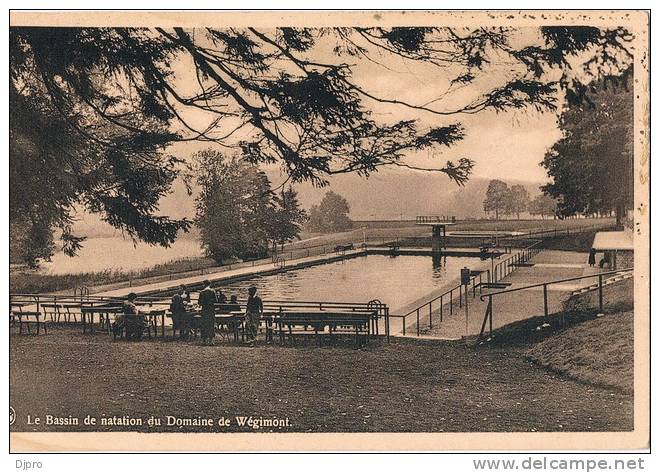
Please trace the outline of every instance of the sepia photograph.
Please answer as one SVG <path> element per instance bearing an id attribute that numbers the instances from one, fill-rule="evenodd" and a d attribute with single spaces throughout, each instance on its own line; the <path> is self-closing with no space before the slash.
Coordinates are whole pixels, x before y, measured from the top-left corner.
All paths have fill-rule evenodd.
<path id="1" fill-rule="evenodd" d="M 650 441 L 650 18 L 648 10 L 592 11 L 13 11 L 9 27 L 9 346 L 10 451 L 163 451 L 561 449 L 647 448 Z"/>

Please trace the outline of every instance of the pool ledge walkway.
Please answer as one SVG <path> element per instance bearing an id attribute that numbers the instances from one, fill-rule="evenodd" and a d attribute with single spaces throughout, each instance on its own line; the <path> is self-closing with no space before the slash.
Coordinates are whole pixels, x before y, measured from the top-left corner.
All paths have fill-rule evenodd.
<path id="1" fill-rule="evenodd" d="M 131 292 L 144 296 L 176 290 L 183 283 L 191 289 L 201 288 L 203 281 L 208 280 L 213 283 L 224 282 L 252 277 L 259 275 L 268 275 L 340 260 L 365 255 L 366 251 L 362 249 L 355 250 L 348 250 L 341 254 L 331 253 L 300 258 L 287 262 L 284 267 L 279 267 L 275 264 L 270 262 L 252 266 L 247 266 L 234 269 L 224 269 L 214 272 L 142 285 L 99 292 L 94 294 L 95 296 L 116 297 L 122 297 Z"/>
<path id="2" fill-rule="evenodd" d="M 582 276 L 597 275 L 599 269 L 591 267 L 587 264 L 588 254 L 553 250 L 544 250 L 530 260 L 535 265 L 528 267 L 520 267 L 501 281 L 511 284 L 506 289 L 526 286 L 550 281 Z M 407 324 L 405 336 L 429 339 L 458 340 L 465 336 L 471 337 L 479 334 L 486 312 L 487 300 L 481 301 L 477 290 L 477 297 L 468 299 L 467 321 L 464 307 L 458 307 L 458 300 L 454 301 L 453 314 L 449 316 L 448 304 L 445 303 L 443 319 L 441 323 L 439 309 L 433 311 L 432 327 L 430 327 L 428 312 L 420 321 L 420 328 L 418 336 L 416 323 Z M 505 294 L 493 298 L 493 329 L 515 322 L 543 314 L 543 291 L 541 286 L 527 290 Z M 594 284 L 592 278 L 584 280 L 548 286 L 548 305 L 549 313 L 561 311 L 564 303 L 576 289 Z M 502 289 L 484 289 L 481 295 L 498 292 Z M 402 336 L 401 330 L 393 330 L 393 335 Z"/>

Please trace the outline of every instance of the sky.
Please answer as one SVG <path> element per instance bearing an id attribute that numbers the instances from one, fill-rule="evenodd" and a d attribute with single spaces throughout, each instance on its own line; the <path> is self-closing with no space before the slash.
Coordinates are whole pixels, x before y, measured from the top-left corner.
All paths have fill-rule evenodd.
<path id="1" fill-rule="evenodd" d="M 422 167 L 442 167 L 446 161 L 466 157 L 477 162 L 472 174 L 477 177 L 539 181 L 548 180 L 545 171 L 539 164 L 545 153 L 561 136 L 557 123 L 557 112 L 540 113 L 534 110 L 518 110 L 502 112 L 486 111 L 475 114 L 460 114 L 449 116 L 441 116 L 396 105 L 384 104 L 366 99 L 364 103 L 377 120 L 390 123 L 403 119 L 416 119 L 421 127 L 441 126 L 457 122 L 463 124 L 466 136 L 463 140 L 450 148 L 443 148 L 408 154 L 403 162 Z M 456 76 L 457 69 L 451 67 L 443 69 L 378 51 L 373 56 L 374 61 L 351 57 L 337 59 L 332 50 L 334 41 L 321 39 L 312 51 L 313 59 L 322 62 L 351 62 L 353 72 L 353 81 L 371 93 L 386 98 L 394 98 L 418 105 L 422 105 L 435 100 L 432 106 L 439 110 L 451 110 L 465 104 L 483 92 L 503 84 L 518 71 L 517 66 L 497 57 L 484 76 L 469 86 L 458 89 L 453 88 L 447 93 L 450 79 Z M 174 67 L 177 87 L 184 95 L 196 92 L 198 88 L 193 65 L 186 59 L 182 59 Z M 532 44 L 538 41 L 536 28 L 520 29 L 511 41 L 517 46 Z M 172 149 L 183 157 L 209 145 L 204 143 L 178 144 Z M 184 110 L 182 115 L 202 129 L 210 118 L 196 111 Z M 230 130 L 238 123 L 225 120 L 222 130 Z"/>

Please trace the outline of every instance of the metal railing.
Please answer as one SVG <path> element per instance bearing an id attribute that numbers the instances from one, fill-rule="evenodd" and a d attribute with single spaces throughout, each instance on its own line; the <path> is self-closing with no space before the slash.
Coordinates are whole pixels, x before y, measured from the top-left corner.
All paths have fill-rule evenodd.
<path id="1" fill-rule="evenodd" d="M 549 313 L 548 304 L 548 286 L 556 284 L 586 279 L 593 279 L 598 278 L 598 285 L 596 289 L 598 290 L 598 303 L 599 311 L 603 312 L 603 277 L 616 274 L 628 273 L 633 271 L 632 267 L 625 269 L 603 272 L 595 274 L 550 281 L 539 283 L 517 288 L 507 289 L 480 296 L 480 300 L 484 301 L 488 297 L 488 303 L 486 309 L 484 318 L 479 335 L 478 340 L 482 340 L 487 322 L 489 325 L 489 333 L 492 338 L 493 326 L 493 298 L 500 295 L 534 288 L 543 287 L 543 295 L 544 317 L 548 317 Z"/>
<path id="2" fill-rule="evenodd" d="M 458 293 L 458 307 L 463 308 L 463 294 L 469 294 L 471 285 L 472 298 L 476 297 L 477 287 L 481 295 L 483 284 L 483 274 L 487 274 L 487 280 L 490 280 L 490 270 L 486 270 L 471 276 L 469 285 L 458 284 L 447 291 L 403 315 L 399 315 L 389 314 L 390 318 L 402 318 L 402 334 L 406 336 L 407 318 L 416 315 L 416 333 L 420 336 L 420 322 L 422 314 L 428 313 L 429 317 L 429 330 L 433 328 L 433 308 L 435 303 L 436 310 L 439 309 L 439 321 L 443 323 L 445 302 L 449 303 L 449 315 L 453 315 L 455 304 L 454 295 Z"/>
<path id="3" fill-rule="evenodd" d="M 302 311 L 300 310 L 328 311 L 371 312 L 376 313 L 376 321 L 384 320 L 385 335 L 388 342 L 390 334 L 389 307 L 378 300 L 366 302 L 309 301 L 263 300 L 264 311 L 273 312 Z M 10 294 L 10 310 L 23 306 L 34 306 L 39 313 L 42 309 L 50 309 L 52 305 L 62 304 L 84 306 L 106 306 L 110 304 L 122 304 L 126 298 L 118 297 L 98 296 L 86 294 L 80 295 L 77 290 L 75 295 L 18 294 L 18 293 Z M 135 304 L 169 308 L 171 301 L 170 297 L 156 296 L 141 296 L 136 297 Z M 242 306 L 246 305 L 246 300 L 240 299 L 236 302 Z M 378 327 L 376 326 L 376 334 L 378 334 Z"/>
<path id="4" fill-rule="evenodd" d="M 416 216 L 415 220 L 416 224 L 427 223 L 456 223 L 456 216 L 440 216 L 436 215 L 428 216 L 421 215 L 423 216 Z"/>
<path id="5" fill-rule="evenodd" d="M 496 283 L 510 274 L 516 268 L 521 265 L 528 263 L 530 259 L 541 251 L 540 246 L 543 240 L 539 240 L 513 253 L 508 257 L 500 261 L 491 268 L 492 276 L 492 280 L 488 283 Z"/>
<path id="6" fill-rule="evenodd" d="M 482 295 L 484 286 L 483 275 L 487 274 L 486 283 L 497 282 L 509 274 L 519 265 L 527 262 L 540 251 L 539 245 L 542 241 L 537 241 L 528 246 L 517 251 L 495 265 L 490 269 L 483 270 L 471 276 L 468 285 L 458 284 L 440 295 L 402 315 L 390 315 L 390 317 L 402 319 L 402 335 L 406 335 L 408 317 L 416 316 L 415 330 L 417 335 L 420 335 L 421 327 L 421 317 L 428 312 L 429 320 L 428 327 L 430 331 L 433 327 L 433 310 L 434 304 L 439 313 L 439 323 L 443 322 L 445 307 L 447 301 L 449 315 L 453 315 L 455 304 L 454 295 L 458 294 L 458 308 L 462 308 L 464 303 L 464 297 L 472 292 L 472 299 L 476 298 L 477 287 Z"/>

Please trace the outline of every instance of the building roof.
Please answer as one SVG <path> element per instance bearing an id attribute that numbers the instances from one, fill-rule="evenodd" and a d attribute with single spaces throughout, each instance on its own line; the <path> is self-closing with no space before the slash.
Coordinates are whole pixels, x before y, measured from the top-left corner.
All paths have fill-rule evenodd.
<path id="1" fill-rule="evenodd" d="M 610 232 L 597 232 L 594 239 L 592 247 L 597 251 L 612 250 L 633 250 L 634 248 L 632 231 L 612 231 Z"/>

